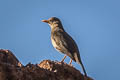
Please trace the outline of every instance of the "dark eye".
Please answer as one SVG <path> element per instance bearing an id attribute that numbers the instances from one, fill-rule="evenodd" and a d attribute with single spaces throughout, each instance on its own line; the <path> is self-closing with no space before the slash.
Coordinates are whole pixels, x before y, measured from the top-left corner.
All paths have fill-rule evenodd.
<path id="1" fill-rule="evenodd" d="M 51 23 L 53 23 L 53 20 L 50 20 Z"/>

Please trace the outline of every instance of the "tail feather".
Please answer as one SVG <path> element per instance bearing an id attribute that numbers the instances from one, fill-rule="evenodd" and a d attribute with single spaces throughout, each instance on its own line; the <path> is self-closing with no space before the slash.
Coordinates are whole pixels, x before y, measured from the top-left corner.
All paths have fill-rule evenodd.
<path id="1" fill-rule="evenodd" d="M 83 70 L 85 76 L 87 77 L 87 74 L 83 64 L 80 58 L 80 57 L 79 53 L 78 56 L 76 52 L 74 55 L 74 57 L 76 62 L 80 64 Z"/>
<path id="2" fill-rule="evenodd" d="M 85 76 L 87 77 L 87 74 L 83 64 L 81 64 L 83 63 L 79 61 L 78 63 L 80 64 L 83 70 Z"/>

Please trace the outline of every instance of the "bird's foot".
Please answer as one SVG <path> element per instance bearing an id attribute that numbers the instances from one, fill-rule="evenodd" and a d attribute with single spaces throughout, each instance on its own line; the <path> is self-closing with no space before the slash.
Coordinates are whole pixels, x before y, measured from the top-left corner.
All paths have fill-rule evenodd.
<path id="1" fill-rule="evenodd" d="M 70 66 L 74 66 L 72 64 L 72 58 L 69 63 Z"/>
<path id="2" fill-rule="evenodd" d="M 59 62 L 63 63 L 65 61 L 62 60 Z"/>
<path id="3" fill-rule="evenodd" d="M 74 66 L 71 64 L 67 64 L 72 67 Z"/>
<path id="4" fill-rule="evenodd" d="M 69 63 L 70 66 L 72 63 L 72 58 Z"/>
<path id="5" fill-rule="evenodd" d="M 66 54 L 60 62 L 63 63 L 66 57 Z"/>

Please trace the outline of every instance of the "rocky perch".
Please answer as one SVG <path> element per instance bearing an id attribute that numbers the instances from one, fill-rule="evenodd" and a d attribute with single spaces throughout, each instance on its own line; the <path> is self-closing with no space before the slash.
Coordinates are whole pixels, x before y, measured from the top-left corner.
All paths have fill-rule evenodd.
<path id="1" fill-rule="evenodd" d="M 38 64 L 33 64 L 29 63 L 25 66 L 20 63 L 22 62 L 19 62 L 19 61 L 10 50 L 6 50 L 0 49 L 0 80 L 93 80 L 93 79 L 89 77 L 85 77 L 80 71 L 76 69 L 72 66 L 68 65 L 69 64 L 54 61 L 48 60 L 44 60 Z"/>

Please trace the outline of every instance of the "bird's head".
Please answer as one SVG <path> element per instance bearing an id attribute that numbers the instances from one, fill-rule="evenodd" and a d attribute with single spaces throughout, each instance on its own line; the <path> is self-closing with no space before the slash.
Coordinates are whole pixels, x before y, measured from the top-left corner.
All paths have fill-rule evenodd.
<path id="1" fill-rule="evenodd" d="M 52 17 L 47 20 L 43 20 L 41 21 L 49 24 L 51 28 L 58 27 L 59 27 L 59 24 L 61 27 L 61 22 L 58 18 L 54 17 Z"/>

